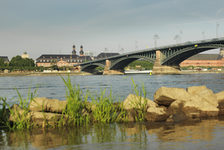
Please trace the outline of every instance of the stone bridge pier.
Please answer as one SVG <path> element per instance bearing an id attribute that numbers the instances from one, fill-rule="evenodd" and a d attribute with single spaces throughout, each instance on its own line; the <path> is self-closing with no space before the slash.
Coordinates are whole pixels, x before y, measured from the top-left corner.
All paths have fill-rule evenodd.
<path id="1" fill-rule="evenodd" d="M 180 66 L 178 65 L 174 66 L 170 66 L 162 65 L 161 64 L 162 61 L 165 56 L 162 54 L 160 50 L 157 50 L 156 53 L 156 58 L 153 68 L 152 73 L 155 74 L 180 74 Z"/>
<path id="2" fill-rule="evenodd" d="M 125 73 L 123 71 L 117 70 L 113 70 L 109 69 L 111 68 L 111 61 L 110 60 L 106 60 L 105 67 L 103 73 L 103 75 L 110 75 L 115 74 L 122 75 Z"/>

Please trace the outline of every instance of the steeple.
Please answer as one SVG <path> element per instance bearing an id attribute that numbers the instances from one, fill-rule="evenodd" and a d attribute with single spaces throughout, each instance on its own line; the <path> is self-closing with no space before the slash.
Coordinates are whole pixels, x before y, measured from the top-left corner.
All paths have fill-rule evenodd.
<path id="1" fill-rule="evenodd" d="M 72 55 L 76 55 L 76 49 L 74 44 L 73 47 Z"/>
<path id="2" fill-rule="evenodd" d="M 80 49 L 80 56 L 84 56 L 83 46 L 81 44 Z"/>

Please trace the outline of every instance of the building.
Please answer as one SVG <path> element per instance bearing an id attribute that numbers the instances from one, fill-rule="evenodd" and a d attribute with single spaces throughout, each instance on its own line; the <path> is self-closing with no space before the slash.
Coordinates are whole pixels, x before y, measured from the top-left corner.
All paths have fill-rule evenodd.
<path id="1" fill-rule="evenodd" d="M 76 64 L 82 63 L 87 61 L 91 61 L 92 60 L 90 56 L 85 56 L 84 54 L 83 47 L 81 44 L 80 49 L 80 55 L 77 55 L 76 50 L 75 44 L 74 46 L 73 44 L 73 49 L 71 54 L 44 54 L 37 58 L 36 60 L 36 64 L 39 68 L 41 66 L 46 67 L 50 67 L 56 65 L 59 67 L 71 67 L 75 65 Z"/>
<path id="2" fill-rule="evenodd" d="M 27 52 L 25 52 L 20 56 L 24 59 L 29 58 L 29 54 L 28 56 Z"/>
<path id="3" fill-rule="evenodd" d="M 198 54 L 191 57 L 181 63 L 180 64 L 181 67 L 193 66 L 197 66 L 212 67 L 224 67 L 224 50 L 220 50 L 220 53 L 218 54 Z"/>
<path id="4" fill-rule="evenodd" d="M 4 63 L 9 63 L 9 60 L 7 56 L 0 56 L 0 59 L 3 59 L 4 61 Z"/>

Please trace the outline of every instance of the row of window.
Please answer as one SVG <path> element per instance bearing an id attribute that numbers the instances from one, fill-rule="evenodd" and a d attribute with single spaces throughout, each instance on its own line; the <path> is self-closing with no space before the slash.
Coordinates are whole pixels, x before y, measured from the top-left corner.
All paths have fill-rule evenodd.
<path id="1" fill-rule="evenodd" d="M 43 59 L 44 60 L 40 59 L 39 62 L 45 62 L 43 63 L 47 62 L 45 63 L 51 63 L 61 61 L 59 60 L 53 60 L 45 59 L 47 60 Z M 81 63 L 84 61 L 82 60 L 76 59 L 78 60 L 66 60 L 66 62 L 71 63 Z"/>

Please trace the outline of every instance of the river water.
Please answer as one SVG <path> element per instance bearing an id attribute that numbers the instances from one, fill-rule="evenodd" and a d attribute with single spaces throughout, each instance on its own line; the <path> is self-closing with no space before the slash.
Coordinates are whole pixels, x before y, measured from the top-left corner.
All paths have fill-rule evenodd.
<path id="1" fill-rule="evenodd" d="M 193 123 L 171 124 L 149 124 L 145 123 L 119 124 L 97 124 L 85 126 L 79 128 L 67 129 L 49 129 L 47 130 L 37 129 L 29 131 L 18 131 L 10 132 L 6 130 L 0 130 L 0 149 L 73 149 L 122 149 L 192 149 L 223 149 L 224 145 L 224 123 L 223 119 L 217 119 L 215 120 L 203 120 Z M 70 76 L 73 84 L 78 84 L 83 91 L 89 90 L 93 95 L 104 89 L 111 90 L 114 97 L 115 101 L 123 101 L 127 95 L 132 92 L 132 80 L 139 86 L 144 85 L 146 89 L 148 98 L 153 99 L 153 93 L 161 86 L 186 88 L 190 86 L 205 85 L 216 93 L 224 90 L 224 74 L 201 74 L 179 75 L 151 75 L 141 74 L 137 75 L 91 76 Z M 9 104 L 17 103 L 18 95 L 15 89 L 16 88 L 24 98 L 27 96 L 29 91 L 37 90 L 37 96 L 42 97 L 54 98 L 64 100 L 66 92 L 64 84 L 60 76 L 18 76 L 14 77 L 0 77 L 0 97 L 6 97 Z"/>

